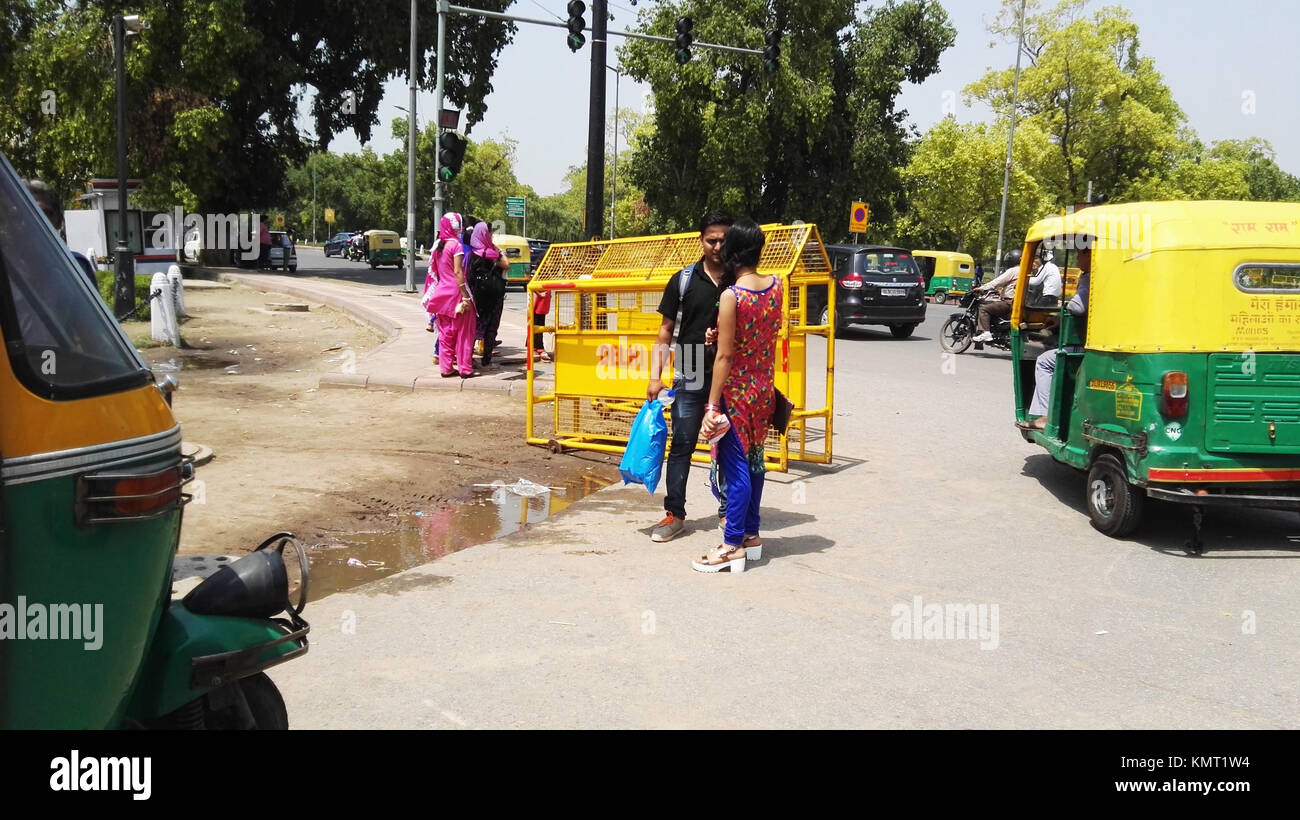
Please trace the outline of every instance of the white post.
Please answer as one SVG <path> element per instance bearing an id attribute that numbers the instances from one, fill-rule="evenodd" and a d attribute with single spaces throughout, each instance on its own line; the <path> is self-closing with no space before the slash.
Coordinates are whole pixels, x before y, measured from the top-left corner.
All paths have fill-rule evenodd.
<path id="1" fill-rule="evenodd" d="M 151 338 L 156 341 L 162 341 L 173 346 L 179 346 L 179 336 L 174 309 L 174 304 L 171 292 L 171 285 L 166 274 L 159 272 L 152 277 L 150 289 L 151 307 Z"/>
<path id="2" fill-rule="evenodd" d="M 185 306 L 184 299 L 184 282 L 182 274 L 178 265 L 172 265 L 168 267 L 167 278 L 171 286 L 175 313 L 177 320 L 188 316 Z"/>

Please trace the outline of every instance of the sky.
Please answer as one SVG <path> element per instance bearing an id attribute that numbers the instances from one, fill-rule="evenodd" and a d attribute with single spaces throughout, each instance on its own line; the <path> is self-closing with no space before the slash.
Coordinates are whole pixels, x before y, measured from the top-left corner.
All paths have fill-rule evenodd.
<path id="1" fill-rule="evenodd" d="M 1207 145 L 1215 140 L 1260 137 L 1272 142 L 1282 169 L 1300 176 L 1300 94 L 1294 85 L 1300 74 L 1300 50 L 1293 39 L 1300 28 L 1300 4 L 1294 0 L 1133 0 L 1114 4 L 1126 7 L 1139 27 L 1140 54 L 1152 58 L 1194 130 Z M 562 191 L 568 168 L 586 163 L 590 45 L 573 54 L 565 47 L 565 29 L 519 23 L 514 41 L 501 52 L 486 116 L 469 134 L 473 140 L 510 138 L 517 141 L 516 176 L 543 196 Z M 921 85 L 904 85 L 899 103 L 922 133 L 944 116 L 955 99 L 957 120 L 967 123 L 989 119 L 987 109 L 962 105 L 962 90 L 993 67 L 1010 68 L 1015 60 L 1014 43 L 999 42 L 992 48 L 986 26 L 1000 8 L 999 0 L 941 0 L 957 32 L 955 44 L 941 57 L 941 70 Z M 382 154 L 398 148 L 388 124 L 408 102 L 405 77 L 388 82 L 370 148 Z M 607 69 L 607 109 L 612 115 L 617 84 L 619 109 L 644 112 L 648 89 Z M 566 0 L 517 0 L 508 12 L 521 16 L 564 21 Z M 610 31 L 630 28 L 636 17 L 629 0 L 610 0 Z M 330 150 L 341 153 L 359 152 L 361 145 L 352 131 L 337 134 Z M 434 109 L 433 93 L 420 93 L 417 106 L 422 122 Z M 617 68 L 617 47 L 624 39 L 612 35 L 607 64 Z M 1090 10 L 1105 5 L 1094 0 Z"/>

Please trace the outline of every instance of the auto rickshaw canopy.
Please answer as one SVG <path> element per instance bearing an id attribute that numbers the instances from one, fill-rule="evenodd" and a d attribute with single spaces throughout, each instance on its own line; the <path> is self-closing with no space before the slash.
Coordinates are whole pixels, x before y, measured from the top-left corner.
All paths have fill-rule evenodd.
<path id="1" fill-rule="evenodd" d="M 1024 260 L 1042 248 L 1065 249 L 1072 265 L 1081 246 L 1092 246 L 1086 349 L 1125 352 L 1179 352 L 1300 350 L 1300 203 L 1185 201 L 1094 206 L 1042 220 L 1030 227 L 1023 250 Z M 1034 316 L 1019 298 L 1011 320 L 1018 326 Z M 1022 265 L 1016 293 L 1027 294 L 1028 265 Z M 1071 281 L 1063 298 L 1073 290 Z"/>

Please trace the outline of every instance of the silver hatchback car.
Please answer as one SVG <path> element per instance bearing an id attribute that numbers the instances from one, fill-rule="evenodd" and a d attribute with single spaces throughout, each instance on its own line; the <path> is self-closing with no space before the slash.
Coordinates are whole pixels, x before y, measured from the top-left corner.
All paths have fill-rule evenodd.
<path id="1" fill-rule="evenodd" d="M 286 232 L 271 231 L 271 245 L 268 255 L 268 263 L 271 270 L 280 269 L 296 273 L 297 265 L 296 248 Z"/>

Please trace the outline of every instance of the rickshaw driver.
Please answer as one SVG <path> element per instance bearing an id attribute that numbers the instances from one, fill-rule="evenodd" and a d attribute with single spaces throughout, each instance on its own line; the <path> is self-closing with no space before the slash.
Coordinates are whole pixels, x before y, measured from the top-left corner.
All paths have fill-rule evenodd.
<path id="1" fill-rule="evenodd" d="M 1034 417 L 1029 421 L 1016 423 L 1019 428 L 1041 430 L 1045 428 L 1047 422 L 1048 408 L 1056 367 L 1058 349 L 1052 346 L 1037 357 L 1035 367 L 1035 390 L 1027 415 Z M 1087 309 L 1091 260 L 1091 243 L 1086 247 L 1079 249 L 1076 263 L 1081 272 L 1074 294 L 1065 307 L 1074 317 L 1086 317 Z M 1066 345 L 1066 352 L 1080 352 L 1083 347 L 1076 345 Z M 1086 333 L 1080 335 L 1086 337 Z"/>

